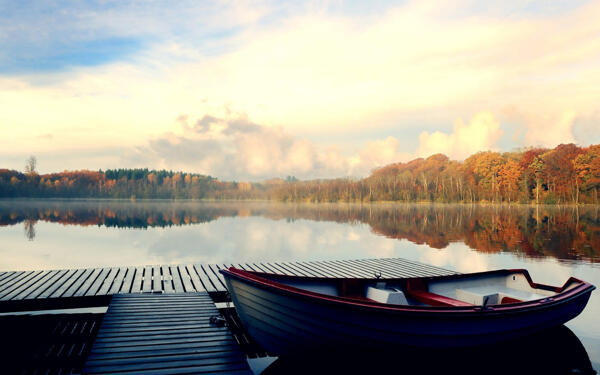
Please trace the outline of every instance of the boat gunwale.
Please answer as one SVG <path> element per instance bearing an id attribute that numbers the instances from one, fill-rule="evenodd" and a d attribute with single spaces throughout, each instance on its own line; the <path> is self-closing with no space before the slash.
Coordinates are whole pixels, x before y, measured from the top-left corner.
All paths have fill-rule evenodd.
<path id="1" fill-rule="evenodd" d="M 505 275 L 517 273 L 524 274 L 531 287 L 557 292 L 556 295 L 534 300 L 514 303 L 489 305 L 484 307 L 479 305 L 467 306 L 452 306 L 390 305 L 373 301 L 355 299 L 350 297 L 332 296 L 295 287 L 270 279 L 285 280 L 301 280 L 330 281 L 358 280 L 354 278 L 342 278 L 312 277 L 289 275 L 277 275 L 261 272 L 243 270 L 233 267 L 218 271 L 226 276 L 266 287 L 290 295 L 298 296 L 316 301 L 363 308 L 380 311 L 395 312 L 438 313 L 459 313 L 494 315 L 508 312 L 512 313 L 527 312 L 567 302 L 580 296 L 593 291 L 595 286 L 585 281 L 572 277 L 567 280 L 561 288 L 543 284 L 534 283 L 526 269 L 505 269 L 472 273 L 412 278 L 398 278 L 388 279 L 366 278 L 358 279 L 367 282 L 379 282 L 383 281 L 390 282 L 414 279 L 432 281 L 459 279 L 471 276 L 494 275 Z M 574 282 L 580 284 L 570 289 L 564 290 Z"/>

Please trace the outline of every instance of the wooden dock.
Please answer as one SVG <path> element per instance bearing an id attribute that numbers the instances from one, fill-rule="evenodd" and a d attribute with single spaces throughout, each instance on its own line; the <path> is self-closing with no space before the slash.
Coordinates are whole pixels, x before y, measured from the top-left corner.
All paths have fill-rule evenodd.
<path id="1" fill-rule="evenodd" d="M 244 355 L 227 327 L 214 325 L 210 321 L 211 316 L 218 316 L 219 313 L 207 292 L 179 294 L 122 294 L 113 296 L 111 303 L 105 316 L 83 370 L 83 374 L 178 374 L 203 373 L 252 374 Z"/>
<path id="2" fill-rule="evenodd" d="M 218 270 L 233 266 L 243 269 L 269 273 L 334 278 L 351 278 L 372 277 L 379 273 L 383 279 L 448 275 L 456 272 L 400 258 L 375 259 L 314 261 L 298 262 L 262 262 L 235 264 L 202 264 L 164 265 L 137 267 L 122 267 L 61 270 L 0 272 L 0 312 L 48 309 L 61 309 L 73 307 L 108 306 L 111 295 L 129 293 L 174 293 L 207 292 L 216 301 L 223 300 L 226 296 L 225 282 Z"/>

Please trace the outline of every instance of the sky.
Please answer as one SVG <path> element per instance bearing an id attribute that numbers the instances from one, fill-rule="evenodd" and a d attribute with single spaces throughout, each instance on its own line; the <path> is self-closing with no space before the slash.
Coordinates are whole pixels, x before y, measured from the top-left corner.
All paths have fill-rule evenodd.
<path id="1" fill-rule="evenodd" d="M 109 0 L 68 2 L 0 0 L 0 168 L 23 170 L 28 155 L 37 156 L 39 173 L 67 170 L 143 167 L 201 173 L 227 180 L 257 180 L 292 175 L 300 178 L 363 177 L 376 167 L 441 152 L 459 161 L 480 150 L 509 151 L 528 146 L 552 147 L 570 142 L 583 146 L 600 143 L 600 1 L 469 1 L 465 0 L 285 2 L 275 1 L 168 1 Z"/>

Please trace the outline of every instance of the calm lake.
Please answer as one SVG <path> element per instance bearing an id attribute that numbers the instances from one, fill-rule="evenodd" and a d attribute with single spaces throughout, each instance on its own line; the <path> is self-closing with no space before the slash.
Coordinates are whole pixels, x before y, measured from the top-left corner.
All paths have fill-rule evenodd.
<path id="1" fill-rule="evenodd" d="M 131 201 L 84 200 L 32 200 L 12 201 L 2 200 L 0 204 L 0 271 L 180 263 L 235 263 L 261 261 L 294 261 L 391 257 L 401 257 L 462 272 L 470 272 L 504 268 L 527 268 L 536 282 L 562 285 L 571 275 L 600 286 L 600 207 L 532 207 L 489 205 L 333 204 L 293 204 L 246 202 Z M 594 291 L 585 312 L 566 326 L 576 335 L 596 371 L 600 371 L 600 294 Z"/>

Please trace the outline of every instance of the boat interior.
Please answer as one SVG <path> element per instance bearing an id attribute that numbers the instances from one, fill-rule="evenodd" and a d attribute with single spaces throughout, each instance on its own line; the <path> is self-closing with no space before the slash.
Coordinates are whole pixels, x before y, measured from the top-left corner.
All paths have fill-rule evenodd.
<path id="1" fill-rule="evenodd" d="M 426 306 L 484 306 L 501 305 L 538 300 L 554 296 L 559 292 L 572 288 L 579 284 L 576 279 L 571 279 L 561 288 L 531 283 L 523 271 L 518 270 L 513 272 L 472 274 L 448 278 L 421 278 L 390 280 L 344 279 L 315 280 L 301 279 L 296 280 L 290 279 L 283 281 L 285 284 L 309 291 L 331 296 L 342 297 L 367 302 L 375 302 L 393 305 Z"/>

